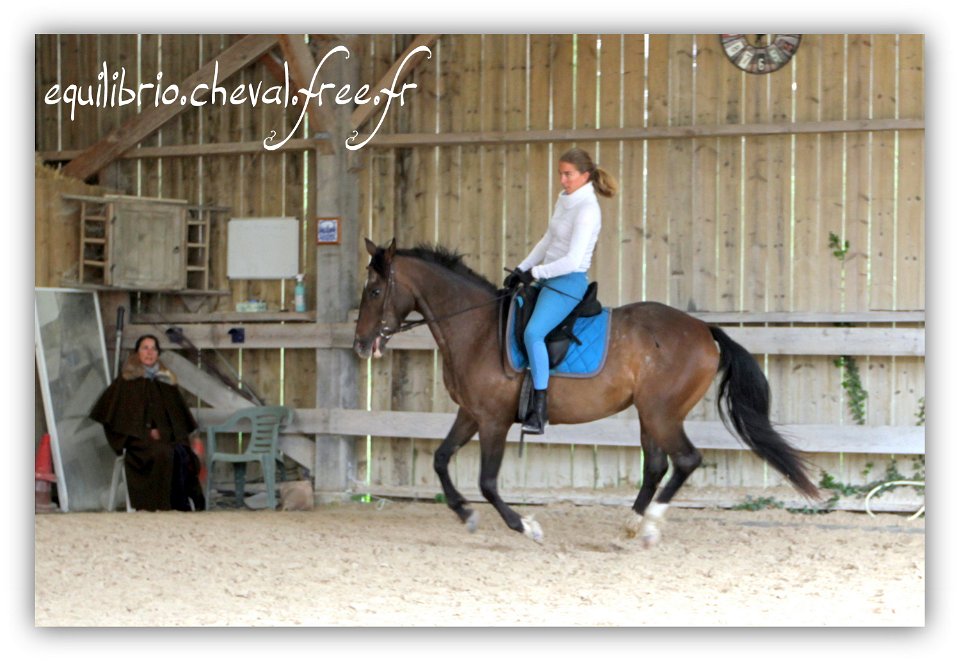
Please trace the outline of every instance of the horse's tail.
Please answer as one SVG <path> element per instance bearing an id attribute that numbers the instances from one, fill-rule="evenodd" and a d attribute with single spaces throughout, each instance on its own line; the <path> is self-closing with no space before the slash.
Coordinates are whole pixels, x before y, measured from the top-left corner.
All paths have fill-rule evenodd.
<path id="1" fill-rule="evenodd" d="M 720 364 L 718 370 L 722 375 L 718 391 L 717 405 L 721 418 L 728 429 L 745 443 L 762 459 L 783 475 L 803 494 L 815 499 L 819 497 L 819 491 L 807 476 L 807 464 L 798 450 L 791 446 L 773 427 L 769 419 L 770 396 L 768 382 L 759 365 L 750 353 L 716 326 L 710 326 L 710 332 L 720 348 Z"/>

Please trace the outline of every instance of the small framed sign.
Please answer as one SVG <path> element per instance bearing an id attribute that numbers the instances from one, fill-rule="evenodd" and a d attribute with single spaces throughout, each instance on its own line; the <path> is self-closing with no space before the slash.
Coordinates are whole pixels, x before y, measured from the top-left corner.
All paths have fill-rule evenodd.
<path id="1" fill-rule="evenodd" d="M 317 243 L 322 245 L 327 244 L 340 244 L 340 217 L 317 217 Z"/>

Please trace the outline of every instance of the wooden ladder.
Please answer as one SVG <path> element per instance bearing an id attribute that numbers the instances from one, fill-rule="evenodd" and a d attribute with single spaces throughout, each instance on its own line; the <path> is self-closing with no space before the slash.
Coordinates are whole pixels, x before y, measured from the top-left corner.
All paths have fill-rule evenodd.
<path id="1" fill-rule="evenodd" d="M 187 280 L 187 288 L 193 290 L 209 290 L 209 254 L 211 219 L 212 210 L 204 206 L 190 206 L 187 210 L 187 256 L 186 260 Z"/>
<path id="2" fill-rule="evenodd" d="M 110 225 L 113 221 L 114 207 L 112 202 L 90 197 L 78 197 L 80 204 L 80 247 L 78 283 L 101 285 L 111 285 L 110 237 Z"/>

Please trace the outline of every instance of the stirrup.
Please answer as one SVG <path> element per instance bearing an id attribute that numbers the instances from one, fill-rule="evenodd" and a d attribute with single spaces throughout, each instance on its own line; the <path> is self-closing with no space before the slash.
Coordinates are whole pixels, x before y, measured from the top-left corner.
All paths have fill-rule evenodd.
<path id="1" fill-rule="evenodd" d="M 535 412 L 523 422 L 521 429 L 522 433 L 533 435 L 542 435 L 544 432 L 544 424 L 541 418 L 537 416 Z"/>

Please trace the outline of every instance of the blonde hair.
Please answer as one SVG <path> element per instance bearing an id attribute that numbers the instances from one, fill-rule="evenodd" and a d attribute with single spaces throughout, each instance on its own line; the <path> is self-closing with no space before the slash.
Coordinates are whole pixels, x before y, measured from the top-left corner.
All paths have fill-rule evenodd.
<path id="1" fill-rule="evenodd" d="M 559 161 L 573 165 L 580 173 L 590 173 L 590 181 L 593 182 L 597 193 L 602 196 L 612 198 L 616 193 L 618 186 L 617 180 L 605 170 L 595 164 L 589 154 L 581 148 L 571 148 L 560 157 Z"/>

